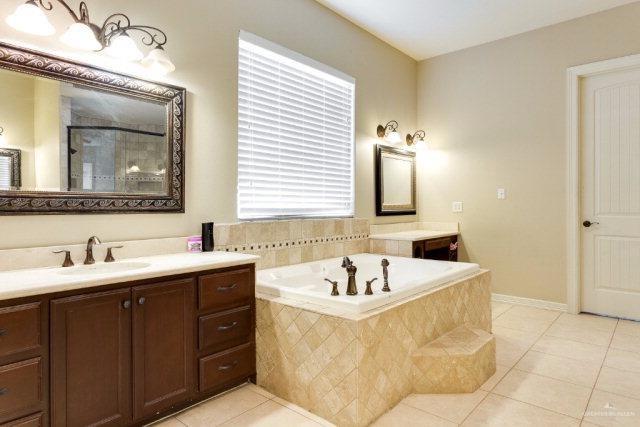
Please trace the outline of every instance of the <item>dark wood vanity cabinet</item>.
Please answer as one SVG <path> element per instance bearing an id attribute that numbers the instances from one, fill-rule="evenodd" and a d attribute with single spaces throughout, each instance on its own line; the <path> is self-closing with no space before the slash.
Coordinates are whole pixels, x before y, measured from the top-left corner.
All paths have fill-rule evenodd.
<path id="1" fill-rule="evenodd" d="M 51 424 L 57 426 L 120 425 L 130 422 L 132 418 L 130 408 L 131 390 L 131 356 L 132 352 L 131 329 L 131 289 L 121 289 L 112 291 L 61 298 L 51 301 Z"/>
<path id="2" fill-rule="evenodd" d="M 427 259 L 431 259 L 445 261 L 458 261 L 458 250 L 457 248 L 458 236 L 448 236 L 446 237 L 438 238 L 413 242 L 413 258 Z"/>
<path id="3" fill-rule="evenodd" d="M 0 426 L 34 426 L 141 425 L 216 394 L 255 377 L 255 272 L 253 264 L 231 268 L 108 286 L 98 289 L 44 296 L 33 302 L 11 305 L 11 301 L 0 302 L 0 327 L 0 361 Z"/>

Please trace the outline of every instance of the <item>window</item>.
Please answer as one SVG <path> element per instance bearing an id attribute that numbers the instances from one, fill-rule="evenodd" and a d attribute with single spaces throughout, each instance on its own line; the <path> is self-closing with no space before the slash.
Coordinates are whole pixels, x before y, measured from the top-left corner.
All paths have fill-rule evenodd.
<path id="1" fill-rule="evenodd" d="M 355 82 L 353 78 L 322 64 L 246 32 L 241 32 L 239 44 L 239 77 L 238 100 L 239 108 L 238 137 L 238 217 L 245 220 L 265 218 L 292 217 L 329 217 L 354 216 L 354 102 Z"/>

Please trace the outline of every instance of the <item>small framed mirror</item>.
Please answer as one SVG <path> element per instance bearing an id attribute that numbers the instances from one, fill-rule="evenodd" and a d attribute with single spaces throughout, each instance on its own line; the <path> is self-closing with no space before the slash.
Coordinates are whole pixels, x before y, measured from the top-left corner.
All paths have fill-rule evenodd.
<path id="1" fill-rule="evenodd" d="M 416 215 L 416 165 L 414 152 L 376 144 L 376 216 L 401 215 Z"/>
<path id="2" fill-rule="evenodd" d="M 10 191 L 13 190 L 19 190 L 21 186 L 21 150 L 17 149 L 10 149 L 0 148 L 0 190 Z"/>

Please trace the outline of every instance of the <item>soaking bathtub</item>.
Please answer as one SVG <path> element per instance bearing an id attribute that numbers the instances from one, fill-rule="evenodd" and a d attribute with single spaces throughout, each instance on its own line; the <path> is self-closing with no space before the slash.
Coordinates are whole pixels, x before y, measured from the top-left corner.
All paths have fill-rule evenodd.
<path id="1" fill-rule="evenodd" d="M 345 269 L 341 268 L 342 258 L 337 258 L 257 271 L 256 291 L 263 293 L 345 310 L 351 313 L 362 313 L 412 296 L 473 274 L 481 270 L 477 264 L 427 260 L 363 253 L 349 257 L 357 269 L 356 279 L 359 294 L 355 296 L 346 296 L 347 274 Z M 383 258 L 389 259 L 388 275 L 391 292 L 382 292 L 383 280 L 383 272 L 381 262 Z M 338 282 L 340 296 L 330 296 L 332 284 L 323 281 L 326 278 Z M 379 278 L 373 284 L 374 295 L 364 295 L 366 281 L 374 278 Z"/>

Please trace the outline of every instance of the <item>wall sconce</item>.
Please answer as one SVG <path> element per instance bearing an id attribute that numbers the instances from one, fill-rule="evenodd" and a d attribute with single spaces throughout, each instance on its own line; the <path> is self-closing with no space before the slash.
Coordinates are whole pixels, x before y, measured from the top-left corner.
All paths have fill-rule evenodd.
<path id="1" fill-rule="evenodd" d="M 377 136 L 380 138 L 384 138 L 384 140 L 390 143 L 398 143 L 402 141 L 401 136 L 398 131 L 398 122 L 394 120 L 390 120 L 385 126 L 378 125 L 377 130 Z"/>
<path id="2" fill-rule="evenodd" d="M 426 135 L 425 131 L 421 130 L 417 130 L 413 135 L 409 134 L 407 134 L 406 139 L 406 145 L 411 146 L 415 143 L 420 142 L 424 142 Z"/>
<path id="3" fill-rule="evenodd" d="M 111 56 L 127 61 L 140 61 L 142 65 L 157 74 L 166 74 L 174 71 L 175 67 L 164 50 L 164 46 L 167 42 L 167 36 L 163 31 L 155 27 L 131 24 L 130 18 L 121 13 L 115 13 L 108 17 L 101 26 L 90 21 L 88 7 L 84 1 L 80 2 L 78 14 L 63 0 L 56 1 L 69 13 L 74 21 L 60 38 L 62 42 L 76 49 L 90 51 L 104 51 Z M 53 4 L 48 0 L 28 0 L 17 8 L 15 12 L 6 18 L 6 22 L 16 30 L 40 36 L 49 36 L 54 34 L 56 30 L 49 21 L 45 13 L 53 9 Z M 140 41 L 143 45 L 153 47 L 146 57 L 128 33 L 136 33 L 140 35 Z"/>

